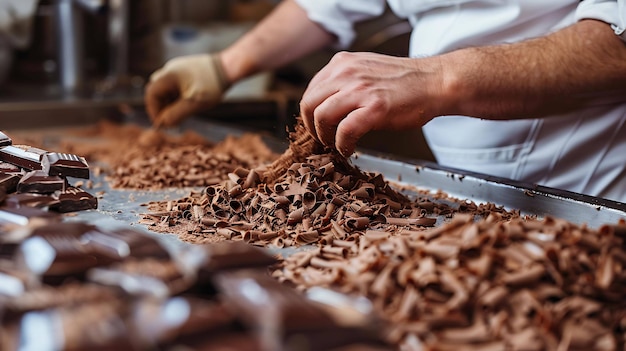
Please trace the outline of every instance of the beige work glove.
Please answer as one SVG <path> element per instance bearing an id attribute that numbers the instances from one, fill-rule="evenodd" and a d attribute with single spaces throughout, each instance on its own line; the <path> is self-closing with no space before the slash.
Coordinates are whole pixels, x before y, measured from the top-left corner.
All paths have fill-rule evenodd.
<path id="1" fill-rule="evenodd" d="M 205 110 L 214 106 L 220 102 L 223 95 L 230 85 L 225 77 L 221 61 L 217 54 L 199 54 L 178 57 L 171 59 L 161 68 L 153 73 L 147 86 L 144 97 L 147 111 L 153 124 L 158 127 L 163 126 L 173 126 L 179 124 L 187 117 L 202 110 Z"/>

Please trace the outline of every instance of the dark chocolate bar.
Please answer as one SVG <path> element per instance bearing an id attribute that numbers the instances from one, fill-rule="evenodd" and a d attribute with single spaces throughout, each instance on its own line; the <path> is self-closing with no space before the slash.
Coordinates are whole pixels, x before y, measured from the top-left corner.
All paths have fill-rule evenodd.
<path id="1" fill-rule="evenodd" d="M 270 349 L 294 349 L 291 343 L 296 340 L 300 346 L 296 349 L 317 350 L 332 350 L 358 342 L 365 344 L 384 345 L 383 339 L 377 332 L 346 322 L 347 319 L 338 319 L 319 303 L 305 298 L 295 290 L 280 284 L 264 272 L 244 270 L 239 270 L 220 273 L 216 275 L 216 282 L 226 305 L 242 318 L 243 323 L 271 343 Z"/>
<path id="2" fill-rule="evenodd" d="M 49 209 L 54 211 L 63 213 L 79 211 L 91 209 L 96 209 L 98 205 L 98 200 L 94 196 L 82 189 L 74 187 L 67 187 L 64 191 L 58 192 L 52 195 L 59 201 L 50 205 Z"/>
<path id="3" fill-rule="evenodd" d="M 19 146 L 11 145 L 0 148 L 0 161 L 4 161 L 25 169 L 32 170 L 38 170 L 42 169 L 41 160 L 42 156 L 47 151 L 27 146 Z"/>
<path id="4" fill-rule="evenodd" d="M 195 282 L 195 274 L 189 272 L 185 272 L 177 265 L 175 261 L 167 259 L 145 258 L 137 259 L 129 258 L 124 261 L 104 267 L 100 267 L 89 270 L 87 277 L 90 281 L 109 286 L 116 286 L 132 295 L 141 295 L 162 298 L 178 294 L 187 290 L 193 286 Z"/>
<path id="5" fill-rule="evenodd" d="M 36 208 L 27 207 L 15 208 L 0 208 L 0 224 L 2 223 L 7 224 L 5 223 L 20 225 L 27 225 L 33 221 L 39 220 L 48 221 L 59 221 L 62 219 L 60 215 Z"/>
<path id="6" fill-rule="evenodd" d="M 89 171 L 89 167 L 85 158 L 76 155 L 63 153 L 50 152 L 42 156 L 41 162 L 43 170 L 50 175 L 55 175 L 68 177 L 73 177 L 89 179 L 90 175 Z"/>
<path id="7" fill-rule="evenodd" d="M 0 296 L 21 296 L 25 291 L 39 283 L 37 279 L 33 276 L 24 271 L 8 267 L 4 267 L 0 266 Z M 0 305 L 4 306 L 7 304 L 0 298 Z"/>
<path id="8" fill-rule="evenodd" d="M 1 131 L 0 132 L 0 147 L 8 146 L 12 144 L 12 141 L 10 137 Z"/>
<path id="9" fill-rule="evenodd" d="M 27 207 L 48 208 L 50 205 L 59 203 L 58 199 L 48 194 L 24 193 L 16 193 L 12 194 L 8 194 L 4 202 L 4 206 L 9 207 L 16 208 L 23 207 Z"/>
<path id="10" fill-rule="evenodd" d="M 236 317 L 220 301 L 210 301 L 202 298 L 184 297 L 177 297 L 165 299 L 139 299 L 134 305 L 130 319 L 138 341 L 147 346 L 157 343 L 162 344 L 185 340 L 193 340 L 197 338 L 208 339 L 214 339 L 225 333 L 231 332 L 242 329 Z M 175 315 L 170 311 L 176 311 Z"/>
<path id="11" fill-rule="evenodd" d="M 120 291 L 99 285 L 86 283 L 71 282 L 57 287 L 53 287 L 44 285 L 37 287 L 32 286 L 20 294 L 14 294 L 2 301 L 5 308 L 6 312 L 17 315 L 32 311 L 38 311 L 67 306 L 110 301 L 120 297 Z"/>
<path id="12" fill-rule="evenodd" d="M 50 194 L 56 191 L 64 191 L 66 184 L 66 180 L 58 176 L 51 176 L 40 170 L 35 170 L 30 172 L 29 172 L 21 178 L 17 185 L 17 191 L 21 193 L 31 193 Z"/>
<path id="13" fill-rule="evenodd" d="M 71 222 L 66 222 L 50 223 L 46 225 L 37 227 L 32 229 L 29 236 L 52 237 L 60 235 L 69 236 L 78 239 L 82 241 L 83 236 L 92 231 L 98 230 L 96 226 L 83 222 L 73 221 Z"/>
<path id="14" fill-rule="evenodd" d="M 21 343 L 19 349 L 30 350 L 42 350 L 46 349 L 59 350 L 121 350 L 138 351 L 133 342 L 132 331 L 128 328 L 122 316 L 130 303 L 119 299 L 69 306 L 41 311 L 30 312 L 21 317 L 20 324 Z M 51 349 L 49 345 L 54 345 Z"/>
<path id="15" fill-rule="evenodd" d="M 82 276 L 86 270 L 104 263 L 95 256 L 90 254 L 85 246 L 81 243 L 79 238 L 63 233 L 58 233 L 57 235 L 37 236 L 31 236 L 22 242 L 16 254 L 16 263 L 20 269 L 24 269 L 38 276 L 54 279 L 60 277 L 77 276 Z"/>
<path id="16" fill-rule="evenodd" d="M 122 260 L 129 256 L 134 258 L 147 257 L 169 259 L 171 254 L 154 238 L 142 233 L 129 229 L 121 229 L 114 231 L 105 231 L 99 230 L 91 230 L 82 235 L 82 240 L 90 251 L 104 256 L 108 256 L 115 260 Z"/>

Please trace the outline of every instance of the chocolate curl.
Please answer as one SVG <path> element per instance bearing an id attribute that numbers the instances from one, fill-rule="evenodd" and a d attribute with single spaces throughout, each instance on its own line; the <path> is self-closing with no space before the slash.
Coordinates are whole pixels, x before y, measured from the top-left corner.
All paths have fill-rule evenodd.
<path id="1" fill-rule="evenodd" d="M 278 248 L 282 248 L 285 247 L 285 243 L 283 238 L 279 236 L 273 239 L 271 244 L 276 247 Z"/>
<path id="2" fill-rule="evenodd" d="M 375 188 L 373 184 L 367 183 L 363 183 L 359 188 L 352 192 L 352 195 L 357 198 L 369 200 L 373 199 L 375 195 Z"/>
<path id="3" fill-rule="evenodd" d="M 346 258 L 348 254 L 348 250 L 344 247 L 335 247 L 327 245 L 328 246 L 323 246 L 320 251 L 321 252 L 321 256 L 325 258 L 338 259 L 344 259 Z"/>
<path id="4" fill-rule="evenodd" d="M 288 217 L 287 222 L 288 225 L 292 225 L 301 222 L 304 215 L 305 208 L 301 207 L 291 212 Z"/>
<path id="5" fill-rule="evenodd" d="M 533 264 L 533 265 L 523 270 L 512 273 L 506 274 L 502 276 L 502 282 L 508 285 L 515 286 L 522 286 L 531 284 L 536 282 L 544 276 L 546 272 L 545 268 L 540 264 Z"/>
<path id="6" fill-rule="evenodd" d="M 313 230 L 311 231 L 298 233 L 295 238 L 296 242 L 297 243 L 301 245 L 309 244 L 317 241 L 319 237 L 319 234 L 317 230 Z"/>
<path id="7" fill-rule="evenodd" d="M 369 225 L 370 223 L 369 218 L 365 217 L 358 217 L 356 218 L 352 218 L 348 219 L 345 223 L 348 228 L 352 230 L 361 230 L 366 229 Z"/>
<path id="8" fill-rule="evenodd" d="M 335 171 L 334 164 L 331 162 L 328 163 L 320 167 L 317 171 L 319 177 L 321 178 L 332 177 L 332 176 Z"/>
<path id="9" fill-rule="evenodd" d="M 345 231 L 336 221 L 332 220 L 331 221 L 331 230 L 335 238 L 339 239 L 343 239 L 346 238 L 347 234 Z"/>
<path id="10" fill-rule="evenodd" d="M 312 209 L 315 205 L 317 201 L 315 193 L 314 193 L 310 191 L 306 191 L 302 196 L 302 205 L 308 210 Z"/>

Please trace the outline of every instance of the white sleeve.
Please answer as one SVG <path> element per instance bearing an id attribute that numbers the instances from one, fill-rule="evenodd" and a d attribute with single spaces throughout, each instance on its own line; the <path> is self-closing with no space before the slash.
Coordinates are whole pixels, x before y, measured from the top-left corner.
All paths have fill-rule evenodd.
<path id="1" fill-rule="evenodd" d="M 349 46 L 355 38 L 354 23 L 381 15 L 385 12 L 386 0 L 295 0 L 307 13 L 310 20 L 319 24 L 326 30 L 338 37 L 337 48 L 345 48 Z"/>
<path id="2" fill-rule="evenodd" d="M 626 0 L 584 0 L 579 5 L 576 12 L 576 20 L 587 19 L 596 19 L 610 24 L 612 28 L 621 39 L 626 42 Z"/>

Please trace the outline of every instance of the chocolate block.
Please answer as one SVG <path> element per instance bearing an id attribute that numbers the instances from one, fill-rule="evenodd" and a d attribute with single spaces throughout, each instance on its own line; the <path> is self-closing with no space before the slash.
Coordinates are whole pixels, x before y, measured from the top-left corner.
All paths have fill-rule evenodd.
<path id="1" fill-rule="evenodd" d="M 277 258 L 269 254 L 266 250 L 241 242 L 224 242 L 202 245 L 196 245 L 183 249 L 182 254 L 174 256 L 182 266 L 189 270 L 197 271 L 199 283 L 210 283 L 212 275 L 217 272 L 240 269 L 250 269 L 257 268 L 265 270 L 270 266 L 278 262 Z"/>
<path id="2" fill-rule="evenodd" d="M 44 155 L 41 160 L 42 168 L 47 174 L 52 175 L 89 179 L 90 175 L 89 170 L 89 166 L 84 158 L 76 155 L 63 153 L 50 152 Z"/>
<path id="3" fill-rule="evenodd" d="M 60 235 L 69 236 L 78 240 L 82 240 L 83 236 L 92 231 L 98 230 L 96 226 L 82 222 L 61 222 L 57 223 L 50 223 L 44 226 L 40 226 L 32 229 L 29 236 L 52 237 Z"/>
<path id="4" fill-rule="evenodd" d="M 121 296 L 120 292 L 117 290 L 94 284 L 72 282 L 56 287 L 42 285 L 38 287 L 29 286 L 29 288 L 20 294 L 11 295 L 3 301 L 6 311 L 13 315 L 19 315 L 27 312 L 44 310 L 68 306 L 102 302 L 113 300 Z"/>
<path id="5" fill-rule="evenodd" d="M 27 272 L 7 267 L 0 266 L 0 296 L 20 296 L 28 289 L 38 284 L 38 280 Z M 5 304 L 0 297 L 0 305 L 5 305 Z"/>
<path id="6" fill-rule="evenodd" d="M 344 315 L 342 319 L 330 313 L 327 307 L 317 302 L 307 299 L 295 290 L 282 285 L 263 272 L 240 270 L 216 274 L 216 281 L 226 306 L 232 309 L 235 314 L 241 317 L 243 323 L 271 344 L 270 349 L 334 350 L 338 348 L 356 343 L 379 345 L 386 344 L 377 332 L 363 327 L 361 323 L 350 322 L 350 318 L 361 314 L 346 309 L 352 316 Z M 293 348 L 296 345 L 302 345 L 302 347 Z M 297 340 L 298 344 L 290 344 Z"/>
<path id="7" fill-rule="evenodd" d="M 29 312 L 21 318 L 20 323 L 21 344 L 19 349 L 28 350 L 91 350 L 95 351 L 112 350 L 124 350 L 135 351 L 139 349 L 134 346 L 132 334 L 122 317 L 129 304 L 119 300 L 112 300 L 74 306 L 68 306 L 42 311 Z"/>
<path id="8" fill-rule="evenodd" d="M 193 340 L 197 338 L 208 339 L 213 339 L 225 333 L 241 329 L 235 316 L 220 302 L 207 300 L 202 298 L 182 297 L 174 297 L 163 300 L 159 299 L 140 299 L 134 304 L 130 320 L 136 336 L 142 344 L 149 345 L 168 343 L 184 340 Z M 174 310 L 177 314 L 171 314 Z"/>
<path id="9" fill-rule="evenodd" d="M 34 221 L 59 221 L 63 218 L 57 214 L 35 208 L 27 207 L 22 207 L 20 208 L 0 208 L 0 224 L 7 224 L 27 225 Z"/>
<path id="10" fill-rule="evenodd" d="M 42 170 L 41 160 L 42 156 L 47 151 L 27 146 L 19 146 L 11 145 L 0 148 L 0 161 L 4 161 L 25 169 L 32 170 Z"/>
<path id="11" fill-rule="evenodd" d="M 121 262 L 113 264 L 106 267 L 100 267 L 89 270 L 87 277 L 90 281 L 109 286 L 114 286 L 118 287 L 132 295 L 141 295 L 162 298 L 178 294 L 191 288 L 195 282 L 195 273 L 182 270 L 173 260 L 166 259 L 146 258 L 139 259 L 129 258 Z"/>
<path id="12" fill-rule="evenodd" d="M 7 195 L 4 204 L 7 207 L 16 208 L 25 207 L 48 208 L 50 205 L 59 203 L 58 199 L 52 196 L 47 194 L 25 193 L 16 193 Z"/>
<path id="13" fill-rule="evenodd" d="M 65 188 L 66 180 L 58 176 L 51 176 L 40 170 L 36 170 L 28 173 L 21 178 L 17 186 L 17 191 L 21 193 L 31 193 L 50 194 L 56 191 L 63 191 Z"/>
<path id="14" fill-rule="evenodd" d="M 91 209 L 96 209 L 98 205 L 98 201 L 96 197 L 85 191 L 79 188 L 71 187 L 67 187 L 64 191 L 58 192 L 52 195 L 59 201 L 49 206 L 50 210 L 63 213 L 79 211 Z"/>
<path id="15" fill-rule="evenodd" d="M 155 239 L 145 234 L 129 229 L 123 229 L 112 231 L 95 230 L 95 228 L 82 235 L 82 240 L 91 252 L 101 255 L 111 257 L 111 259 L 120 261 L 130 256 L 134 258 L 147 257 L 167 259 L 171 257 L 168 251 Z"/>
<path id="16" fill-rule="evenodd" d="M 1 131 L 0 132 L 0 147 L 8 146 L 12 144 L 12 142 L 11 138 Z"/>
<path id="17" fill-rule="evenodd" d="M 4 189 L 6 193 L 11 193 L 15 191 L 16 191 L 17 185 L 19 182 L 21 177 L 15 174 L 11 173 L 6 173 L 2 171 L 0 171 L 0 187 Z"/>

